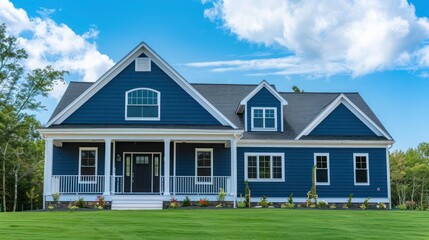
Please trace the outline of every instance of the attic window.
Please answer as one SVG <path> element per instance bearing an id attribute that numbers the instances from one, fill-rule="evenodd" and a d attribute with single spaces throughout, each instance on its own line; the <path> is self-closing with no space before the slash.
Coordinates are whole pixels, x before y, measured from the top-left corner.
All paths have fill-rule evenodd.
<path id="1" fill-rule="evenodd" d="M 136 58 L 135 63 L 135 71 L 140 72 L 150 72 L 151 70 L 151 62 L 150 58 Z"/>
<path id="2" fill-rule="evenodd" d="M 277 129 L 277 109 L 275 108 L 271 108 L 253 107 L 251 108 L 252 120 L 252 131 L 276 131 Z"/>
<path id="3" fill-rule="evenodd" d="M 160 92 L 152 89 L 144 88 L 134 89 L 126 92 L 126 104 L 125 115 L 126 113 L 125 120 L 160 120 Z"/>

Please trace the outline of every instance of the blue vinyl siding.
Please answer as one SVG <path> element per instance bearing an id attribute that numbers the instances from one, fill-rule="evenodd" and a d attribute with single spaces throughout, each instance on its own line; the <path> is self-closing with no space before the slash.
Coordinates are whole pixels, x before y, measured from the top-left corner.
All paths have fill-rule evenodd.
<path id="1" fill-rule="evenodd" d="M 354 114 L 343 104 L 341 104 L 327 116 L 308 136 L 376 136 L 376 134 L 370 129 Z"/>
<path id="2" fill-rule="evenodd" d="M 230 148 L 225 148 L 224 144 L 201 144 L 181 143 L 177 143 L 176 146 L 177 147 L 176 154 L 176 176 L 195 176 L 195 148 L 213 148 L 213 176 L 231 176 Z M 173 165 L 170 166 L 173 168 Z"/>
<path id="3" fill-rule="evenodd" d="M 220 125 L 219 121 L 216 119 L 152 61 L 151 72 L 136 72 L 134 61 L 128 66 L 84 104 L 63 122 L 65 124 L 176 124 L 199 125 L 203 124 L 208 125 Z M 161 95 L 161 117 L 160 121 L 145 121 L 125 120 L 125 92 L 137 88 L 150 88 L 159 91 Z"/>
<path id="4" fill-rule="evenodd" d="M 285 153 L 285 182 L 249 182 L 249 186 L 252 192 L 252 196 L 257 197 L 265 196 L 270 197 L 282 197 L 286 198 L 290 193 L 294 193 L 294 197 L 306 197 L 311 187 L 311 174 L 314 161 L 314 153 L 330 153 L 330 186 L 317 186 L 317 192 L 319 199 L 328 198 L 345 198 L 352 193 L 358 198 L 374 197 L 388 198 L 387 189 L 386 152 L 386 148 L 238 148 L 237 166 L 238 168 L 238 180 L 237 191 L 238 195 L 244 194 L 244 153 L 251 152 Z M 370 186 L 354 186 L 353 153 L 369 153 L 369 162 Z"/>
<path id="5" fill-rule="evenodd" d="M 281 116 L 281 104 L 279 100 L 264 87 L 260 90 L 260 91 L 253 96 L 247 103 L 247 110 L 246 108 L 245 114 L 247 114 L 247 131 L 251 131 L 252 126 L 252 122 L 251 116 L 252 118 L 251 109 L 253 107 L 273 107 L 277 108 L 277 131 L 281 131 L 281 123 L 282 125 Z"/>
<path id="6" fill-rule="evenodd" d="M 70 143 L 64 142 L 62 147 L 55 147 L 54 145 L 53 152 L 53 175 L 79 175 L 79 147 L 97 147 L 98 158 L 97 165 L 97 175 L 104 175 L 104 165 L 105 147 L 105 143 Z"/>

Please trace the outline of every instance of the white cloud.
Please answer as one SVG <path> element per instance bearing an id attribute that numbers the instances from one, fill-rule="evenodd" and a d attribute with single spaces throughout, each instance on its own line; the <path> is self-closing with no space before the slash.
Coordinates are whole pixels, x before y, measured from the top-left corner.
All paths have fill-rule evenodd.
<path id="1" fill-rule="evenodd" d="M 55 69 L 68 71 L 72 74 L 82 78 L 77 80 L 90 81 L 94 81 L 111 67 L 114 63 L 107 55 L 100 53 L 94 40 L 98 35 L 97 29 L 93 26 L 86 32 L 80 35 L 75 32 L 65 24 L 56 22 L 48 17 L 56 11 L 49 9 L 42 9 L 39 11 L 40 17 L 29 18 L 25 10 L 16 8 L 12 3 L 7 0 L 0 0 L 0 22 L 6 23 L 9 32 L 18 36 L 18 40 L 20 44 L 27 52 L 29 56 L 26 62 L 27 67 L 31 69 L 48 65 L 52 65 Z M 51 94 L 52 97 L 58 100 L 65 91 L 67 84 L 60 83 L 55 86 Z"/>
<path id="2" fill-rule="evenodd" d="M 233 33 L 240 39 L 254 43 L 285 48 L 294 54 L 285 58 L 248 60 L 240 63 L 236 61 L 216 62 L 212 65 L 208 63 L 201 64 L 192 63 L 188 66 L 201 67 L 208 67 L 215 71 L 250 70 L 249 66 L 254 65 L 259 70 L 270 69 L 267 65 L 272 64 L 270 73 L 277 74 L 314 74 L 329 75 L 341 73 L 347 73 L 358 76 L 377 71 L 392 69 L 405 69 L 415 67 L 427 67 L 429 62 L 429 50 L 425 50 L 425 42 L 429 37 L 429 22 L 427 18 L 416 18 L 414 6 L 405 0 L 368 1 L 348 0 L 340 0 L 333 2 L 329 0 L 264 0 L 214 0 L 202 2 L 211 5 L 204 13 L 207 18 Z M 295 63 L 290 67 L 289 62 Z"/>

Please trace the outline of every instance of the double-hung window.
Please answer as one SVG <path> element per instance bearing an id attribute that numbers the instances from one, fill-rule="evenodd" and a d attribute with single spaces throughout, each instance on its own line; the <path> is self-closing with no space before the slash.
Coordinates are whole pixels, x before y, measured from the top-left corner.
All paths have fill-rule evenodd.
<path id="1" fill-rule="evenodd" d="M 79 182 L 82 183 L 96 183 L 97 173 L 97 148 L 91 147 L 83 147 L 79 148 Z"/>
<path id="2" fill-rule="evenodd" d="M 253 107 L 251 108 L 252 114 L 252 130 L 259 131 L 276 131 L 277 129 L 277 120 L 276 116 L 277 114 L 277 109 L 274 107 L 264 107 L 266 108 L 258 107 Z"/>
<path id="3" fill-rule="evenodd" d="M 209 148 L 198 148 L 195 150 L 196 166 L 196 183 L 199 184 L 210 184 L 212 183 L 213 171 L 213 149 Z"/>
<path id="4" fill-rule="evenodd" d="M 314 163 L 316 167 L 315 175 L 316 185 L 328 185 L 330 184 L 329 163 L 329 153 L 315 153 L 314 156 Z"/>
<path id="5" fill-rule="evenodd" d="M 144 88 L 137 88 L 139 89 L 134 89 L 126 92 L 126 120 L 160 120 L 160 92 L 152 89 Z"/>
<path id="6" fill-rule="evenodd" d="M 284 181 L 284 153 L 245 153 L 245 178 L 249 181 Z"/>
<path id="7" fill-rule="evenodd" d="M 355 185 L 369 185 L 369 161 L 368 154 L 366 153 L 357 153 L 353 155 L 354 159 L 354 175 Z"/>

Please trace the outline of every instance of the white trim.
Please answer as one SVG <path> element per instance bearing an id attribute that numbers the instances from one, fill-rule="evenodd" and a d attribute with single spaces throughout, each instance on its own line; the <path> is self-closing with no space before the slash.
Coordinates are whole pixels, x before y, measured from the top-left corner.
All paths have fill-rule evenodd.
<path id="1" fill-rule="evenodd" d="M 53 124 L 60 124 L 68 117 L 87 101 L 97 92 L 115 77 L 138 57 L 143 53 L 148 57 L 156 64 L 170 77 L 199 103 L 214 117 L 223 125 L 230 126 L 235 129 L 239 129 L 238 128 L 194 88 L 176 71 L 167 63 L 145 43 L 142 42 L 122 59 L 104 74 L 93 84 L 77 98 L 46 124 L 45 127 L 49 127 Z"/>
<path id="2" fill-rule="evenodd" d="M 365 124 L 369 128 L 378 136 L 384 136 L 387 140 L 392 140 L 392 138 L 376 124 L 361 110 L 348 98 L 342 93 L 333 101 L 320 113 L 316 117 L 294 140 L 299 140 L 302 136 L 310 134 L 312 130 L 318 126 L 325 118 L 341 104 L 343 104 Z"/>
<path id="3" fill-rule="evenodd" d="M 306 148 L 310 147 L 329 148 L 385 148 L 393 143 L 393 141 L 377 141 L 341 140 L 280 140 L 254 139 L 250 140 L 242 139 L 238 143 L 238 147 L 275 147 L 279 148 L 296 147 L 301 147 Z"/>
<path id="4" fill-rule="evenodd" d="M 43 203 L 43 207 L 45 210 L 46 204 L 46 197 L 52 194 L 52 180 L 53 152 L 53 139 L 48 138 L 46 139 L 45 140 L 45 148 L 44 169 L 44 176 Z"/>
<path id="5" fill-rule="evenodd" d="M 81 161 L 82 151 L 95 151 L 95 172 L 94 176 L 98 176 L 98 147 L 79 147 L 79 165 L 78 174 L 79 178 L 78 179 L 78 183 L 92 183 L 96 184 L 98 182 L 96 181 L 81 181 Z M 97 179 L 97 177 L 94 178 Z"/>
<path id="6" fill-rule="evenodd" d="M 106 138 L 105 141 L 105 150 L 104 163 L 104 177 L 105 175 L 104 184 L 104 191 L 103 195 L 110 195 L 111 187 L 111 157 L 112 151 L 111 153 L 112 142 L 110 138 Z M 97 168 L 96 166 L 96 170 L 97 172 Z"/>
<path id="7" fill-rule="evenodd" d="M 354 153 L 353 156 L 353 162 L 354 180 L 354 185 L 357 186 L 369 186 L 370 184 L 370 179 L 369 162 L 369 154 L 367 153 Z M 365 183 L 357 183 L 356 180 L 356 157 L 366 157 L 366 164 L 367 178 L 367 182 Z M 361 170 L 363 170 L 362 168 Z"/>
<path id="8" fill-rule="evenodd" d="M 390 148 L 386 147 L 386 160 L 387 178 L 387 186 L 389 202 L 389 209 L 393 208 L 392 207 L 391 196 L 391 187 L 390 170 L 390 160 L 389 149 Z"/>
<path id="9" fill-rule="evenodd" d="M 284 182 L 285 180 L 285 160 L 284 153 L 262 152 L 245 152 L 244 155 L 244 164 L 245 162 L 244 171 L 244 179 L 248 181 L 249 182 Z M 270 178 L 263 179 L 259 178 L 259 156 L 270 156 Z M 252 156 L 256 157 L 257 162 L 256 163 L 257 174 L 257 178 L 248 179 L 248 157 Z M 272 167 L 273 162 L 273 158 L 274 156 L 281 157 L 281 171 L 282 177 L 280 178 L 273 178 L 273 165 Z"/>
<path id="10" fill-rule="evenodd" d="M 164 139 L 164 192 L 163 194 L 167 196 L 171 195 L 170 194 L 170 184 L 169 186 L 170 180 L 170 147 L 171 139 Z"/>
<path id="11" fill-rule="evenodd" d="M 316 166 L 315 177 L 315 181 L 316 185 L 321 186 L 325 185 L 330 185 L 330 154 L 328 153 L 314 153 L 314 165 Z M 326 182 L 317 182 L 317 157 L 320 157 L 318 156 L 325 157 L 326 157 L 327 161 L 327 173 L 328 181 Z"/>
<path id="12" fill-rule="evenodd" d="M 254 89 L 240 101 L 240 105 L 238 107 L 236 111 L 236 113 L 243 113 L 244 109 L 244 107 L 251 98 L 255 95 L 264 87 L 273 95 L 279 100 L 282 106 L 288 105 L 288 103 L 272 86 L 265 80 L 263 80 L 259 85 L 254 88 L 256 89 Z"/>
<path id="13" fill-rule="evenodd" d="M 275 107 L 251 107 L 251 131 L 278 131 L 277 126 L 277 108 Z M 254 125 L 254 110 L 262 110 L 263 112 L 263 127 L 261 128 L 255 128 Z M 266 115 L 266 110 L 274 110 L 274 127 L 272 128 L 267 128 L 265 127 Z"/>
<path id="14" fill-rule="evenodd" d="M 214 167 L 213 160 L 213 148 L 195 148 L 195 184 L 213 184 L 213 165 Z M 198 152 L 210 152 L 210 170 L 211 168 L 210 182 L 199 181 L 198 170 Z M 206 176 L 201 176 L 204 177 L 208 177 Z"/>
<path id="15" fill-rule="evenodd" d="M 148 88 L 135 88 L 125 92 L 125 120 L 130 121 L 130 120 L 133 121 L 159 121 L 161 118 L 161 92 L 154 89 Z M 128 94 L 138 90 L 146 90 L 154 92 L 157 94 L 157 102 L 156 106 L 158 107 L 158 117 L 128 117 Z"/>

